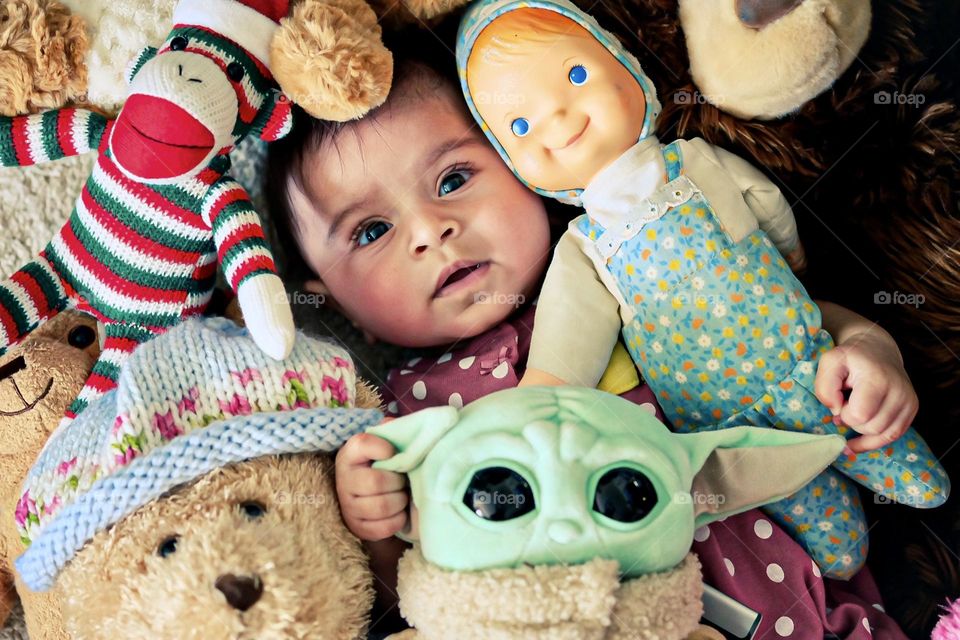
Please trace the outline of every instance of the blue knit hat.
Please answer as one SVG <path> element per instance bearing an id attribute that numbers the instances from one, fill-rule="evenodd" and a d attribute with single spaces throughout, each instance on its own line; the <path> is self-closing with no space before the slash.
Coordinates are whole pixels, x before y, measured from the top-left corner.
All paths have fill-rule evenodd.
<path id="1" fill-rule="evenodd" d="M 341 347 L 300 335 L 287 359 L 278 362 L 261 353 L 246 330 L 223 318 L 193 318 L 137 348 L 125 364 L 116 388 L 85 409 L 75 421 L 54 433 L 27 477 L 15 515 L 24 543 L 30 547 L 15 563 L 25 583 L 35 591 L 49 588 L 64 565 L 96 534 L 169 491 L 222 466 L 267 455 L 335 450 L 353 435 L 380 421 L 379 410 L 354 409 L 356 374 L 348 355 Z"/>

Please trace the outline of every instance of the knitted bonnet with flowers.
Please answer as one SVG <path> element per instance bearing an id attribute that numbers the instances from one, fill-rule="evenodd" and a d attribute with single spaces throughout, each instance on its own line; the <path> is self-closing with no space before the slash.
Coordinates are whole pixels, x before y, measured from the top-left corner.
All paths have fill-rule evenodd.
<path id="1" fill-rule="evenodd" d="M 71 306 L 90 313 L 105 324 L 103 352 L 80 395 L 67 411 L 67 421 L 97 397 L 114 387 L 121 363 L 136 346 L 204 309 L 212 294 L 218 262 L 238 298 L 255 342 L 270 356 L 281 359 L 290 351 L 295 325 L 258 216 L 245 190 L 228 175 L 230 150 L 249 134 L 270 141 L 285 136 L 292 126 L 290 105 L 277 89 L 269 68 L 269 44 L 288 8 L 288 0 L 181 0 L 174 12 L 172 31 L 159 49 L 145 48 L 128 69 L 130 92 L 116 120 L 80 109 L 64 108 L 30 116 L 0 118 L 0 165 L 25 166 L 98 150 L 99 156 L 68 221 L 38 256 L 0 284 L 0 355 L 53 315 Z"/>
<path id="2" fill-rule="evenodd" d="M 248 331 L 223 318 L 193 318 L 138 348 L 124 365 L 117 386 L 89 406 L 69 427 L 55 432 L 25 480 L 24 489 L 15 511 L 16 524 L 28 549 L 17 559 L 17 568 L 26 584 L 36 591 L 49 588 L 62 568 L 95 534 L 179 486 L 225 465 L 268 455 L 336 450 L 352 435 L 381 421 L 379 410 L 354 408 L 357 379 L 352 362 L 343 348 L 301 334 L 289 356 L 280 362 L 266 356 L 255 345 Z"/>

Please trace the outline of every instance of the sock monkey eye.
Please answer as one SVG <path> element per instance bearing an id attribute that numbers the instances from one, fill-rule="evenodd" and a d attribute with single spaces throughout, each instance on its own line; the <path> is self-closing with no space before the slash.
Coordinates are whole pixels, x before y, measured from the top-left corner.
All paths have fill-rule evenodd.
<path id="1" fill-rule="evenodd" d="M 181 36 L 177 36 L 171 40 L 170 45 L 170 49 L 174 51 L 181 51 L 187 48 L 188 42 L 186 38 Z"/>
<path id="2" fill-rule="evenodd" d="M 237 82 L 243 79 L 245 72 L 243 65 L 237 62 L 231 62 L 227 67 L 226 71 L 228 76 L 232 81 Z"/>

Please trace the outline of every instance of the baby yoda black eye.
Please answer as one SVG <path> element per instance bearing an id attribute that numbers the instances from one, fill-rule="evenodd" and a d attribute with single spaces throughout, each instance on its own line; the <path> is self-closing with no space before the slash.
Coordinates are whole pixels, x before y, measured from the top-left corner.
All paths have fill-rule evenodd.
<path id="1" fill-rule="evenodd" d="M 593 508 L 596 512 L 618 522 L 632 523 L 641 520 L 651 512 L 657 503 L 656 489 L 646 475 L 635 469 L 627 467 L 619 467 L 607 471 L 600 479 L 596 487 Z"/>
<path id="2" fill-rule="evenodd" d="M 245 74 L 245 70 L 242 64 L 236 62 L 232 62 L 227 67 L 226 71 L 229 78 L 234 82 L 238 82 L 242 80 Z"/>
<path id="3" fill-rule="evenodd" d="M 263 504 L 253 501 L 241 503 L 239 506 L 241 512 L 251 519 L 258 519 L 266 514 L 266 508 Z"/>
<path id="4" fill-rule="evenodd" d="M 172 39 L 170 43 L 170 49 L 174 51 L 181 51 L 186 49 L 188 45 L 188 41 L 185 37 L 177 36 Z"/>
<path id="5" fill-rule="evenodd" d="M 162 558 L 166 558 L 176 552 L 179 539 L 179 536 L 174 535 L 167 538 L 161 542 L 157 549 L 157 554 Z"/>
<path id="6" fill-rule="evenodd" d="M 504 521 L 514 519 L 534 510 L 535 504 L 533 493 L 529 483 L 519 473 L 504 467 L 490 467 L 475 472 L 464 494 L 463 503 L 480 518 L 493 521 Z"/>
<path id="7" fill-rule="evenodd" d="M 67 340 L 69 345 L 78 349 L 83 349 L 93 344 L 97 338 L 96 331 L 92 328 L 86 325 L 79 325 L 71 330 L 68 335 Z"/>

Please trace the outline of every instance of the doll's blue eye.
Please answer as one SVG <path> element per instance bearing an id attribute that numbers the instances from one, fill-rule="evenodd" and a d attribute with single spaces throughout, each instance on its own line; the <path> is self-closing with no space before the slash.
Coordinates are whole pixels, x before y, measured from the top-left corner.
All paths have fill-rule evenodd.
<path id="1" fill-rule="evenodd" d="M 365 246 L 371 244 L 379 239 L 392 229 L 393 225 L 383 220 L 375 220 L 363 224 L 358 228 L 356 233 L 355 242 L 358 246 Z"/>
<path id="2" fill-rule="evenodd" d="M 491 521 L 504 521 L 514 519 L 534 510 L 536 506 L 532 488 L 525 478 L 513 470 L 503 467 L 489 467 L 477 471 L 473 476 L 463 496 L 463 503 L 480 518 Z"/>
<path id="3" fill-rule="evenodd" d="M 618 467 L 607 472 L 600 478 L 595 491 L 593 510 L 617 522 L 632 523 L 643 519 L 653 510 L 658 500 L 656 489 L 648 477 L 640 471 L 627 467 Z"/>
<path id="4" fill-rule="evenodd" d="M 569 70 L 568 78 L 573 85 L 578 86 L 584 85 L 588 78 L 588 73 L 585 67 L 581 65 L 576 65 Z"/>
<path id="5" fill-rule="evenodd" d="M 528 121 L 524 118 L 518 118 L 512 121 L 511 128 L 513 133 L 518 137 L 522 137 L 526 136 L 529 132 L 530 126 Z"/>

